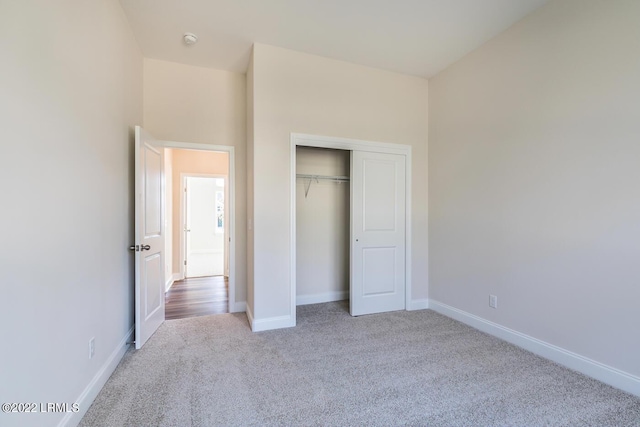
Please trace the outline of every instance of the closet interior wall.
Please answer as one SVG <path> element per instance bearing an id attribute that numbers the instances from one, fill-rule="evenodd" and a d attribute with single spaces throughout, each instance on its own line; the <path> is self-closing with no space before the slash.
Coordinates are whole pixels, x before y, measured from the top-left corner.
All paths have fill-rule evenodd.
<path id="1" fill-rule="evenodd" d="M 296 181 L 296 297 L 297 305 L 309 304 L 349 299 L 349 274 L 350 258 L 349 254 L 350 192 L 349 182 L 339 182 L 325 179 L 311 180 L 298 177 Z M 296 174 L 301 175 L 312 175 L 349 177 L 350 173 L 350 151 L 305 147 L 296 147 Z"/>

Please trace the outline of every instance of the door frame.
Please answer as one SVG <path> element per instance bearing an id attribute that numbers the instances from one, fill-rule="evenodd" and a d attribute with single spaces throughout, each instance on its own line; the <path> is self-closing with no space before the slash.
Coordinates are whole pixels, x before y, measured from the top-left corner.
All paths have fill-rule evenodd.
<path id="1" fill-rule="evenodd" d="M 244 303 L 237 303 L 235 298 L 236 278 L 235 260 L 236 256 L 236 245 L 235 196 L 236 198 L 235 185 L 236 179 L 235 172 L 235 146 L 205 144 L 173 141 L 167 140 L 158 140 L 157 145 L 164 148 L 222 152 L 228 153 L 229 168 L 228 171 L 228 208 L 229 216 L 228 220 L 229 232 L 229 265 L 228 288 L 229 292 L 228 299 L 228 309 L 230 313 L 245 311 Z"/>
<path id="2" fill-rule="evenodd" d="M 184 226 L 186 223 L 186 211 L 187 207 L 184 189 L 186 185 L 186 179 L 190 177 L 212 178 L 225 179 L 225 188 L 224 186 L 225 200 L 224 213 L 225 217 L 224 226 L 224 242 L 223 271 L 223 275 L 226 276 L 226 270 L 227 260 L 229 249 L 229 245 L 230 229 L 228 221 L 229 213 L 229 209 L 227 205 L 227 200 L 229 197 L 229 180 L 227 175 L 219 174 L 181 173 L 180 176 L 181 189 L 180 196 L 180 222 L 182 229 L 180 236 L 180 257 L 182 261 L 180 264 L 180 275 L 186 280 L 186 271 L 184 261 L 187 255 L 186 244 L 186 236 L 184 230 Z"/>
<path id="3" fill-rule="evenodd" d="M 296 148 L 300 146 L 355 151 L 360 151 L 391 154 L 398 154 L 406 156 L 405 183 L 406 196 L 405 201 L 405 310 L 411 310 L 411 270 L 412 266 L 411 237 L 411 194 L 412 190 L 411 171 L 411 146 L 407 145 L 324 136 L 296 133 L 290 133 L 290 158 L 291 162 L 290 169 L 290 203 L 291 226 L 290 233 L 291 238 L 290 269 L 290 281 L 291 285 L 290 292 L 290 311 L 294 326 L 296 322 L 296 201 Z"/>

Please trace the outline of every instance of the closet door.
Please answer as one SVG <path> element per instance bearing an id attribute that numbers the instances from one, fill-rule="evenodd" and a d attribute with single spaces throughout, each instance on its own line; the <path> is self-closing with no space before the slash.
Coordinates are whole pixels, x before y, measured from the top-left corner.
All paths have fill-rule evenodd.
<path id="1" fill-rule="evenodd" d="M 351 266 L 350 311 L 352 316 L 405 309 L 405 306 L 405 156 L 400 155 L 353 151 L 351 161 Z"/>

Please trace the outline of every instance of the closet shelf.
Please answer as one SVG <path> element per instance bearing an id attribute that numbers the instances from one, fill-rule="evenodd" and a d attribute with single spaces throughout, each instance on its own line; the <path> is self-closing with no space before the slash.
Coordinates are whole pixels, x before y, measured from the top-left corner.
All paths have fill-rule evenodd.
<path id="1" fill-rule="evenodd" d="M 308 179 L 308 181 L 305 187 L 305 198 L 307 198 L 311 184 L 315 180 L 317 183 L 321 180 L 325 180 L 332 181 L 340 183 L 345 182 L 349 182 L 350 178 L 347 176 L 331 176 L 323 175 L 301 174 L 296 174 L 297 178 Z"/>
<path id="2" fill-rule="evenodd" d="M 322 175 L 302 174 L 296 174 L 297 178 L 309 179 L 314 180 L 328 180 L 340 182 L 349 182 L 349 179 L 350 180 L 348 176 L 332 176 Z"/>

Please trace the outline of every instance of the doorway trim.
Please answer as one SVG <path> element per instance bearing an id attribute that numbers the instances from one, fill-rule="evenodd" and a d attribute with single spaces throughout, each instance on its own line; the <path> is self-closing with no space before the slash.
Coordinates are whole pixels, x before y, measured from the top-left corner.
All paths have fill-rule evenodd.
<path id="1" fill-rule="evenodd" d="M 180 175 L 181 190 L 180 195 L 180 222 L 182 229 L 180 236 L 180 258 L 182 262 L 180 264 L 180 275 L 186 280 L 186 270 L 184 262 L 187 258 L 186 241 L 186 237 L 184 229 L 184 225 L 186 224 L 186 214 L 187 208 L 185 195 L 185 191 L 181 191 L 186 187 L 186 179 L 191 177 L 212 178 L 212 179 L 221 178 L 225 180 L 225 203 L 224 222 L 225 232 L 223 254 L 223 276 L 229 276 L 226 273 L 227 259 L 226 259 L 229 255 L 229 247 L 230 227 L 228 222 L 229 210 L 226 202 L 229 197 L 229 180 L 227 175 L 219 174 L 182 173 Z"/>
<path id="2" fill-rule="evenodd" d="M 224 152 L 228 153 L 229 168 L 228 173 L 229 201 L 228 199 L 229 209 L 229 255 L 229 269 L 228 284 L 229 294 L 228 309 L 230 313 L 245 311 L 246 302 L 236 302 L 235 292 L 236 282 L 236 270 L 235 266 L 236 250 L 236 222 L 235 199 L 236 195 L 235 186 L 236 178 L 235 173 L 235 147 L 233 146 L 193 143 L 164 140 L 158 140 L 157 145 L 164 148 L 204 151 Z"/>
<path id="3" fill-rule="evenodd" d="M 411 301 L 411 282 L 412 254 L 411 249 L 412 245 L 411 238 L 411 194 L 412 188 L 411 173 L 411 146 L 400 144 L 377 142 L 344 138 L 295 133 L 290 133 L 290 140 L 290 185 L 291 214 L 290 245 L 291 249 L 290 258 L 290 310 L 293 327 L 296 323 L 296 197 L 296 148 L 300 146 L 355 151 L 359 151 L 406 155 L 406 167 L 405 171 L 406 183 L 405 189 L 406 193 L 405 206 L 405 310 L 410 310 L 412 306 Z"/>

